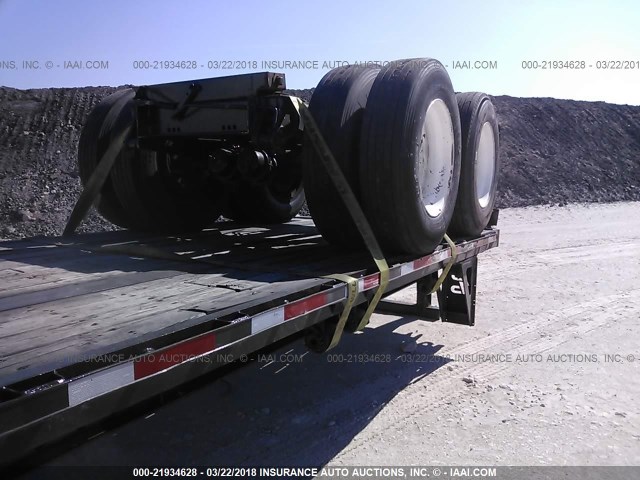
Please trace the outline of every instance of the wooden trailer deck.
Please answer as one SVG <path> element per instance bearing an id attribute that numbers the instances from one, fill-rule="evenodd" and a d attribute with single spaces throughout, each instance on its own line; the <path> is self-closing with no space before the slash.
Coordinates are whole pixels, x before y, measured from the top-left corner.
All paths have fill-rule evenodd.
<path id="1" fill-rule="evenodd" d="M 364 317 L 364 303 L 372 300 L 382 278 L 367 252 L 349 253 L 331 248 L 322 239 L 309 218 L 297 218 L 287 224 L 270 227 L 245 227 L 227 222 L 195 235 L 141 235 L 124 231 L 59 238 L 37 238 L 0 243 L 0 447 L 5 457 L 0 464 L 15 461 L 34 449 L 56 441 L 78 429 L 100 421 L 289 336 L 311 328 L 311 342 L 327 340 L 317 331 L 340 334 L 336 323 L 321 321 L 338 318 L 349 305 L 362 305 L 351 310 L 357 323 Z M 477 238 L 457 240 L 455 246 L 441 245 L 424 257 L 389 258 L 387 294 L 415 283 L 419 292 L 416 308 L 401 311 L 456 323 L 473 325 L 477 255 L 499 244 L 499 230 L 490 228 Z M 453 265 L 438 293 L 439 308 L 426 308 L 438 270 Z M 353 284 L 326 276 L 342 272 L 359 279 Z"/>
<path id="2" fill-rule="evenodd" d="M 226 223 L 193 236 L 145 236 L 124 231 L 108 233 L 79 235 L 71 238 L 38 238 L 0 243 L 0 387 L 98 355 L 117 350 L 140 341 L 185 327 L 207 314 L 248 306 L 327 283 L 323 275 L 360 271 L 364 265 L 373 265 L 367 254 L 345 254 L 332 249 L 320 237 L 310 219 L 298 218 L 287 224 L 270 227 L 248 228 Z"/>

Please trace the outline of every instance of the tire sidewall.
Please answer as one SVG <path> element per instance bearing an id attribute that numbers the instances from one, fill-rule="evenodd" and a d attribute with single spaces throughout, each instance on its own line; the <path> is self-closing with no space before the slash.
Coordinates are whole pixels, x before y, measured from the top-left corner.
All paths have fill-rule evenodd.
<path id="1" fill-rule="evenodd" d="M 467 203 L 473 206 L 474 212 L 473 218 L 480 220 L 480 224 L 477 225 L 477 229 L 482 229 L 487 225 L 495 204 L 497 187 L 497 183 L 499 172 L 499 137 L 497 117 L 494 106 L 487 96 L 481 102 L 470 121 L 466 148 L 464 150 L 463 165 L 470 170 L 469 174 L 464 176 L 464 184 L 459 187 L 472 196 L 471 201 Z M 494 138 L 494 168 L 490 192 L 490 200 L 486 207 L 482 207 L 479 203 L 476 179 L 477 175 L 476 156 L 479 146 L 480 138 L 483 125 L 488 122 L 493 130 Z"/>
<path id="2" fill-rule="evenodd" d="M 360 177 L 361 145 L 360 137 L 365 108 L 371 88 L 380 69 L 371 67 L 350 66 L 336 68 L 325 75 L 314 92 L 308 108 L 357 200 L 361 199 Z M 323 162 L 309 138 L 305 138 L 303 153 L 303 175 L 308 208 L 320 233 L 331 244 L 350 249 L 356 249 L 362 247 L 362 238 Z"/>
<path id="3" fill-rule="evenodd" d="M 414 160 L 406 168 L 401 170 L 406 176 L 405 181 L 406 188 L 413 192 L 413 211 L 412 218 L 421 218 L 414 228 L 420 227 L 421 232 L 415 232 L 417 238 L 428 237 L 440 241 L 446 230 L 452 217 L 457 196 L 460 171 L 461 147 L 461 132 L 458 108 L 449 77 L 443 67 L 438 62 L 438 67 L 427 73 L 428 79 L 416 83 L 408 99 L 407 110 L 407 117 L 415 116 L 411 129 L 405 130 L 407 135 L 402 141 L 407 148 L 404 157 Z M 454 155 L 452 168 L 449 180 L 449 192 L 445 198 L 443 210 L 440 215 L 433 217 L 428 214 L 422 199 L 420 183 L 417 179 L 418 173 L 418 160 L 422 130 L 429 105 L 436 99 L 441 99 L 445 104 L 451 116 L 454 140 Z"/>

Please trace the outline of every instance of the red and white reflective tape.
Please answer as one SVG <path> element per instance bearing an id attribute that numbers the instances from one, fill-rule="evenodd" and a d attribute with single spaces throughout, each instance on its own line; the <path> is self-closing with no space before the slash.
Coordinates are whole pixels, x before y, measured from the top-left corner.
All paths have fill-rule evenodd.
<path id="1" fill-rule="evenodd" d="M 195 360 L 214 351 L 221 346 L 216 343 L 216 337 L 214 333 L 207 333 L 198 336 L 130 360 L 124 363 L 112 366 L 73 380 L 68 385 L 69 406 L 74 406 L 137 381 L 184 363 Z M 251 322 L 251 335 L 275 326 L 284 322 L 298 318 L 333 304 L 343 301 L 346 297 L 346 288 L 342 286 L 337 286 L 329 290 L 323 291 L 258 314 L 245 320 Z"/>
<path id="2" fill-rule="evenodd" d="M 343 286 L 338 286 L 328 290 L 317 293 L 299 300 L 291 302 L 279 307 L 259 313 L 251 318 L 251 334 L 254 334 L 290 320 L 295 319 L 322 308 L 344 301 L 347 297 L 346 288 Z"/>
<path id="3" fill-rule="evenodd" d="M 376 287 L 379 285 L 380 277 L 380 273 L 368 275 L 363 277 L 358 280 L 358 291 L 360 292 L 368 290 Z"/>
<path id="4" fill-rule="evenodd" d="M 389 279 L 394 280 L 406 275 L 439 263 L 449 258 L 450 258 L 450 250 L 446 249 L 445 250 L 405 263 L 392 267 L 389 271 Z M 378 286 L 380 281 L 380 273 L 376 273 L 365 276 L 359 279 L 358 284 L 358 288 L 359 292 L 370 290 Z"/>
<path id="5" fill-rule="evenodd" d="M 215 333 L 207 333 L 154 352 L 135 358 L 124 363 L 109 367 L 71 381 L 68 385 L 69 406 L 74 406 L 90 399 L 109 392 L 139 380 L 183 363 L 193 360 L 213 351 L 217 348 Z"/>

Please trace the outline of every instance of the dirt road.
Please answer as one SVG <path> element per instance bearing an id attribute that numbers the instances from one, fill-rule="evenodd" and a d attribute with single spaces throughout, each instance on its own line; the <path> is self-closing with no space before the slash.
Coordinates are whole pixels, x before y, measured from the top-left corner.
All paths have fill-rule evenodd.
<path id="1" fill-rule="evenodd" d="M 500 212 L 501 247 L 480 256 L 477 326 L 472 328 L 376 314 L 365 334 L 347 336 L 336 350 L 322 356 L 306 352 L 301 342 L 258 360 L 213 383 L 209 383 L 133 421 L 101 435 L 51 461 L 55 465 L 127 465 L 138 464 L 189 465 L 455 465 L 466 464 L 515 465 L 640 465 L 640 286 L 640 202 L 619 204 L 511 209 Z M 402 352 L 401 344 L 417 339 L 415 352 Z"/>

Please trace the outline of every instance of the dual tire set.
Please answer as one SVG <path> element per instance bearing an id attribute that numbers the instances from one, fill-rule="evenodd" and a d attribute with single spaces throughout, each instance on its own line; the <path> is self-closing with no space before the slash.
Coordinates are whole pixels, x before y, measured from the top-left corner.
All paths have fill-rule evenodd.
<path id="1" fill-rule="evenodd" d="M 446 232 L 455 237 L 475 237 L 487 226 L 494 207 L 499 166 L 497 117 L 489 96 L 481 93 L 454 93 L 449 76 L 441 63 L 432 59 L 411 59 L 392 63 L 382 68 L 351 66 L 334 69 L 325 75 L 313 93 L 309 109 L 319 129 L 351 187 L 385 253 L 425 254 L 431 252 L 442 240 Z M 237 185 L 230 191 L 213 175 L 203 175 L 186 153 L 176 160 L 165 154 L 136 148 L 136 133 L 133 129 L 96 201 L 97 210 L 112 223 L 134 230 L 183 232 L 203 229 L 221 215 L 240 221 L 258 223 L 284 223 L 298 213 L 305 199 L 318 230 L 329 243 L 340 248 L 360 249 L 363 242 L 348 211 L 311 142 L 305 138 L 298 165 L 301 172 L 293 181 L 279 182 L 276 175 L 264 185 Z M 126 88 L 107 97 L 91 112 L 80 138 L 78 160 L 81 180 L 85 186 L 102 156 L 123 126 L 136 125 L 134 91 Z"/>
<path id="2" fill-rule="evenodd" d="M 352 66 L 332 70 L 322 80 L 314 92 L 309 108 L 324 138 L 348 181 L 385 253 L 423 254 L 433 251 L 447 232 L 454 237 L 476 237 L 488 224 L 494 207 L 499 166 L 497 117 L 489 96 L 476 92 L 455 94 L 449 76 L 440 62 L 430 59 L 398 61 L 381 69 Z M 363 241 L 314 148 L 306 143 L 303 150 L 304 182 L 308 207 L 319 230 L 330 244 L 347 248 L 361 247 Z"/>

